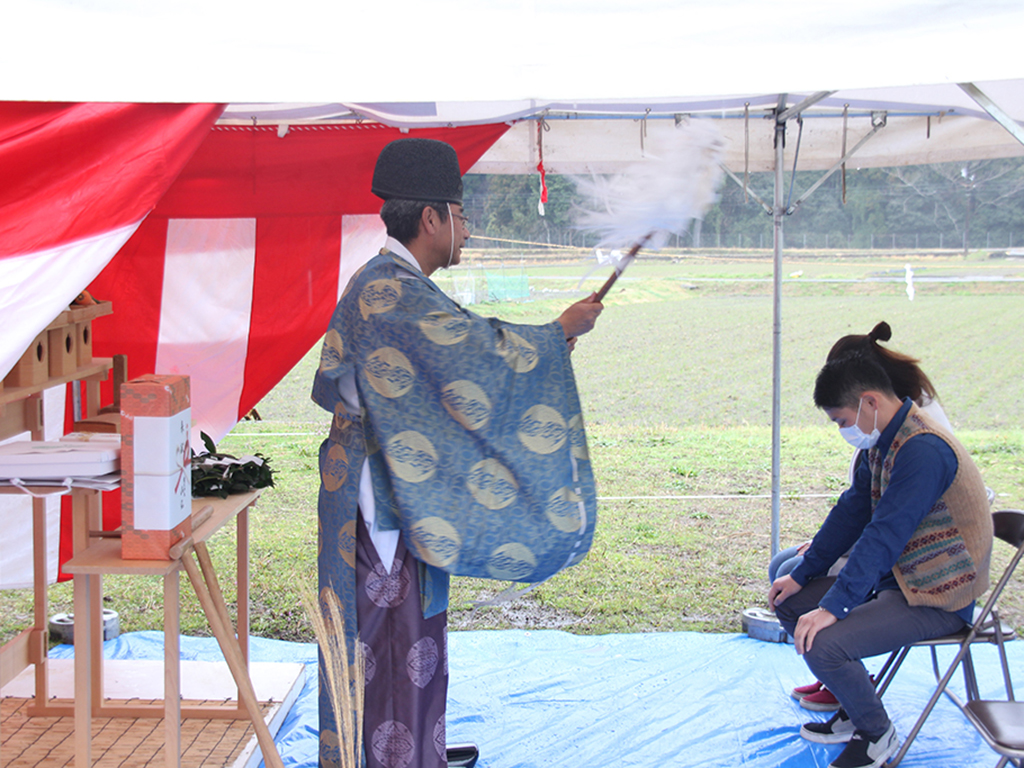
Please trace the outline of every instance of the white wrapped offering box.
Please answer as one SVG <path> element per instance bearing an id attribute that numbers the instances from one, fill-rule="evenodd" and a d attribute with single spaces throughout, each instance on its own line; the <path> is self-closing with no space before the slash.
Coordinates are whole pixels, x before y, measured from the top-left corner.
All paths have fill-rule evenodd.
<path id="1" fill-rule="evenodd" d="M 191 420 L 189 377 L 177 375 L 148 375 L 124 383 L 121 388 L 122 460 L 122 556 L 126 559 L 169 559 L 168 549 L 191 533 L 191 451 L 190 440 Z"/>

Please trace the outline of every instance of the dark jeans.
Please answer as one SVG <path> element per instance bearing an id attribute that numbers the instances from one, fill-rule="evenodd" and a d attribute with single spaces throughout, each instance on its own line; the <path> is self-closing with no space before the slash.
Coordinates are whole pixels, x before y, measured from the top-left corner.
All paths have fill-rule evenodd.
<path id="1" fill-rule="evenodd" d="M 956 632 L 964 626 L 963 620 L 954 613 L 935 608 L 909 606 L 900 590 L 886 590 L 851 611 L 846 617 L 818 633 L 804 659 L 813 674 L 835 695 L 856 728 L 876 737 L 888 729 L 890 721 L 865 667 L 860 659 L 887 653 L 915 642 Z M 797 621 L 800 616 L 818 607 L 818 603 L 835 581 L 835 576 L 811 580 L 804 588 L 777 607 L 776 614 L 781 624 L 790 634 L 794 634 Z"/>

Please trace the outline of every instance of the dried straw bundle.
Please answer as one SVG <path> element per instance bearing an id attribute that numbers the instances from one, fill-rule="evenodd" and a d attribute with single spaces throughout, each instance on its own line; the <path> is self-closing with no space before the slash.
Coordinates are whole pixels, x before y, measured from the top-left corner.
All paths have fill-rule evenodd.
<path id="1" fill-rule="evenodd" d="M 349 654 L 345 634 L 345 624 L 340 600 L 331 588 L 323 588 L 318 602 L 308 586 L 304 584 L 299 588 L 302 602 L 312 624 L 323 658 L 324 668 L 321 672 L 321 684 L 326 680 L 339 740 L 339 768 L 360 768 L 362 760 L 363 740 L 364 683 L 364 656 L 361 642 L 356 638 L 353 654 Z"/>

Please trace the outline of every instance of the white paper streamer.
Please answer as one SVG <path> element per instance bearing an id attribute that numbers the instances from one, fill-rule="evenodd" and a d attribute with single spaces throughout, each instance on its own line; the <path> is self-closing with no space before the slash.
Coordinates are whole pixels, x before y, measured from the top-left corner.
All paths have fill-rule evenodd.
<path id="1" fill-rule="evenodd" d="M 664 246 L 672 234 L 684 234 L 693 218 L 700 218 L 717 199 L 717 191 L 723 175 L 720 165 L 724 143 L 710 121 L 693 121 L 678 126 L 670 141 L 653 147 L 649 156 L 617 176 L 576 179 L 578 189 L 589 201 L 587 207 L 581 209 L 578 224 L 579 228 L 597 233 L 601 238 L 598 248 L 627 248 L 649 237 L 644 247 L 655 250 Z"/>

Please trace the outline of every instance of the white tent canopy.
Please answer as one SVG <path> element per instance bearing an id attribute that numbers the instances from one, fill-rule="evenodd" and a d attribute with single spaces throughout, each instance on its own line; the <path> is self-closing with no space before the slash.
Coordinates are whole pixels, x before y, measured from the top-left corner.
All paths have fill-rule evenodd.
<path id="1" fill-rule="evenodd" d="M 228 102 L 223 121 L 298 124 L 360 117 L 406 128 L 522 120 L 476 166 L 477 173 L 534 173 L 539 157 L 536 120 L 544 117 L 543 154 L 547 172 L 578 173 L 616 170 L 648 153 L 677 120 L 715 118 L 727 142 L 725 163 L 733 172 L 773 170 L 774 110 L 823 92 L 829 94 L 806 111 L 799 167 L 828 169 L 851 146 L 882 120 L 886 126 L 856 152 L 855 166 L 867 167 L 1018 155 L 1023 150 L 956 84 L 974 82 L 1016 120 L 1024 117 L 1024 61 L 1018 54 L 1024 26 L 1024 4 L 1011 0 L 871 0 L 841 5 L 813 0 L 718 0 L 446 0 L 356 4 L 299 0 L 283 5 L 260 0 L 169 0 L 160 4 L 130 1 L 24 0 L 5 11 L 8 40 L 0 50 L 0 69 L 11 74 L 0 85 L 1 100 L 180 102 Z"/>
<path id="2" fill-rule="evenodd" d="M 1019 53 L 1024 7 L 1013 0 L 866 0 L 842 4 L 812 0 L 459 0 L 394 0 L 382 3 L 330 2 L 326 0 L 172 0 L 145 4 L 132 0 L 24 0 L 5 7 L 6 41 L 0 52 L 0 69 L 6 73 L 0 94 L 6 100 L 281 102 L 398 102 L 548 99 L 645 99 L 689 95 L 789 92 L 1005 79 L 1023 75 Z"/>
<path id="3" fill-rule="evenodd" d="M 724 164 L 736 173 L 774 171 L 775 110 L 781 102 L 789 108 L 815 96 L 810 93 L 753 93 L 739 96 L 561 102 L 547 101 L 447 103 L 435 102 L 377 104 L 230 104 L 221 118 L 221 123 L 299 124 L 368 119 L 401 128 L 504 121 L 519 121 L 472 169 L 478 173 L 535 173 L 542 149 L 546 172 L 571 174 L 614 172 L 651 154 L 678 123 L 690 120 L 713 120 L 725 142 Z M 935 85 L 834 91 L 804 110 L 799 162 L 800 170 L 828 169 L 842 157 L 842 147 L 852 148 L 878 125 L 876 133 L 858 149 L 850 163 L 857 167 L 908 165 L 1024 155 L 1024 147 L 956 83 Z M 1014 119 L 1024 120 L 1024 80 L 977 82 L 976 86 Z M 536 122 L 543 120 L 546 126 L 539 144 Z M 787 146 L 790 157 L 795 150 L 797 137 L 795 132 Z"/>
<path id="4" fill-rule="evenodd" d="M 229 103 L 221 121 L 280 125 L 278 135 L 303 122 L 374 120 L 401 127 L 519 121 L 474 167 L 477 172 L 534 173 L 542 151 L 548 173 L 611 172 L 656 151 L 659 140 L 679 122 L 715 118 L 726 141 L 725 164 L 733 174 L 774 170 L 776 241 L 773 474 L 773 550 L 778 537 L 779 371 L 782 175 L 800 146 L 800 169 L 835 169 L 845 153 L 850 166 L 883 166 L 1024 155 L 1019 121 L 1024 119 L 1024 59 L 1018 53 L 1024 27 L 1024 4 L 1016 0 L 871 0 L 839 5 L 812 0 L 547 0 L 406 0 L 363 4 L 296 0 L 285 5 L 259 0 L 171 0 L 151 4 L 130 0 L 25 0 L 5 9 L 6 41 L 0 49 L 0 100 Z"/>

